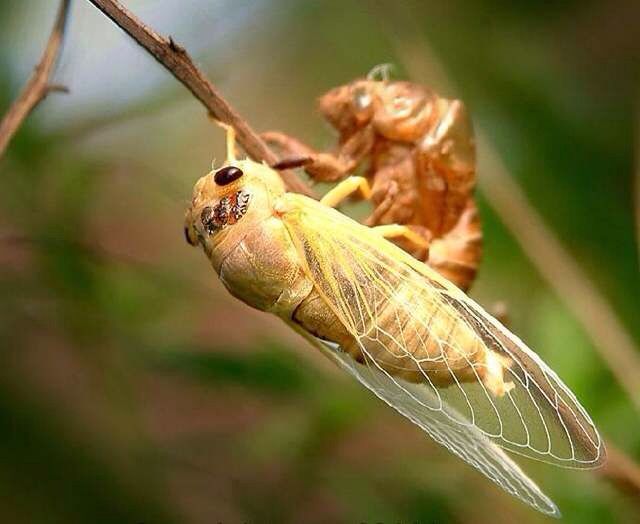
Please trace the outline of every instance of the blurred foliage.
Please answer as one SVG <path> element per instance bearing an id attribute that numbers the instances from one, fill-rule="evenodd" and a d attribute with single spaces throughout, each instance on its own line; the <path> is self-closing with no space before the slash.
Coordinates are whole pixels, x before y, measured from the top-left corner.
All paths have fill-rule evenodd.
<path id="1" fill-rule="evenodd" d="M 496 488 L 326 364 L 280 322 L 246 308 L 225 293 L 203 257 L 182 242 L 182 215 L 192 184 L 222 151 L 222 136 L 188 94 L 87 2 L 77 1 L 56 81 L 70 86 L 71 95 L 52 95 L 23 126 L 0 165 L 0 328 L 0 424 L 3 429 L 0 519 L 4 522 L 384 522 L 541 522 L 545 519 Z M 640 338 L 640 284 L 633 218 L 632 179 L 637 157 L 637 101 L 640 76 L 639 4 L 630 0 L 548 3 L 521 1 L 386 2 L 170 1 L 126 2 L 144 20 L 182 42 L 257 129 L 280 128 L 322 147 L 332 141 L 313 109 L 313 99 L 330 87 L 364 74 L 376 63 L 393 62 L 403 71 L 396 44 L 404 38 L 421 39 L 435 50 L 477 120 L 487 131 L 529 197 L 611 303 L 637 342 Z M 501 223 L 481 198 L 486 250 L 474 296 L 486 305 L 506 300 L 514 330 L 540 352 L 581 398 L 606 436 L 640 460 L 639 417 L 574 318 L 542 282 Z M 560 470 L 521 459 L 521 464 L 559 505 L 567 522 L 638 522 L 640 505 L 591 473 Z M 53 18 L 54 1 L 0 2 L 0 111 L 4 111 L 37 60 Z"/>
<path id="2" fill-rule="evenodd" d="M 156 366 L 159 370 L 170 371 L 184 375 L 192 379 L 198 379 L 217 388 L 221 384 L 230 384 L 239 383 L 251 388 L 281 395 L 301 395 L 309 387 L 304 372 L 291 358 L 289 353 L 275 348 L 265 347 L 262 351 L 248 354 L 240 357 L 231 351 L 217 350 L 213 353 L 208 351 L 206 347 L 191 351 L 188 347 L 182 347 L 152 352 L 147 361 Z"/>

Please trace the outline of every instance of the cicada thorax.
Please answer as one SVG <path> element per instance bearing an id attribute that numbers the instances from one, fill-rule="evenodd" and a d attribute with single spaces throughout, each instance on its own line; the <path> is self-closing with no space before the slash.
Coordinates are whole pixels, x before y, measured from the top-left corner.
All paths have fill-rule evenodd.
<path id="1" fill-rule="evenodd" d="M 438 98 L 433 104 L 435 116 L 433 123 L 417 143 L 415 151 L 415 160 L 418 188 L 423 204 L 420 210 L 421 220 L 432 232 L 437 237 L 441 237 L 455 227 L 473 193 L 476 175 L 475 141 L 471 124 L 464 105 L 460 101 Z"/>
<path id="2" fill-rule="evenodd" d="M 372 123 L 381 136 L 394 141 L 406 143 L 414 143 L 420 140 L 438 121 L 437 106 L 439 97 L 430 90 L 422 86 L 409 82 L 399 81 L 395 82 L 379 83 L 376 90 L 378 102 Z"/>
<path id="3" fill-rule="evenodd" d="M 473 197 L 476 175 L 476 158 L 474 133 L 467 110 L 462 102 L 441 97 L 432 90 L 410 82 L 378 82 L 371 89 L 377 99 L 371 124 L 377 133 L 371 149 L 367 174 L 373 185 L 373 211 L 368 220 L 369 226 L 393 223 L 407 225 L 427 238 L 436 241 L 433 256 L 402 241 L 396 242 L 417 258 L 426 262 L 448 279 L 463 289 L 467 289 L 473 280 L 481 253 L 481 231 Z"/>
<path id="4" fill-rule="evenodd" d="M 394 174 L 400 174 L 399 165 L 406 160 L 410 160 L 413 179 L 412 191 L 417 194 L 420 207 L 416 206 L 414 219 L 430 229 L 433 235 L 439 238 L 454 227 L 473 191 L 475 180 L 475 144 L 473 130 L 464 104 L 458 100 L 448 100 L 419 85 L 407 82 L 390 82 L 377 87 L 377 106 L 372 123 L 379 137 L 372 146 L 369 174 L 374 179 L 396 178 Z M 384 173 L 388 169 L 393 169 L 392 173 Z"/>
<path id="5" fill-rule="evenodd" d="M 368 175 L 373 183 L 374 209 L 368 221 L 369 225 L 396 223 L 408 225 L 417 232 L 434 241 L 433 255 L 427 255 L 405 243 L 397 242 L 406 250 L 431 266 L 462 289 L 467 289 L 473 280 L 481 254 L 481 231 L 473 196 L 476 174 L 475 140 L 469 116 L 462 102 L 443 98 L 431 91 L 405 82 L 394 82 L 387 85 L 381 92 L 382 105 L 374 122 L 382 136 L 373 147 Z"/>

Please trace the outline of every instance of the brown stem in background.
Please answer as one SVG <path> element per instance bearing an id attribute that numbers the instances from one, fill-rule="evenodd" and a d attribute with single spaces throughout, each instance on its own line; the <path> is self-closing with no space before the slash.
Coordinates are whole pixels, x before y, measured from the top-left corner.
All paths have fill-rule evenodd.
<path id="1" fill-rule="evenodd" d="M 596 474 L 606 479 L 615 485 L 619 490 L 632 496 L 639 502 L 638 496 L 640 493 L 640 469 L 634 461 L 620 450 L 608 442 L 607 447 L 608 459 L 600 469 L 596 470 Z"/>
<path id="2" fill-rule="evenodd" d="M 634 178 L 635 194 L 634 205 L 635 209 L 636 233 L 636 239 L 638 259 L 638 263 L 640 267 L 640 97 L 636 102 L 636 119 L 635 136 L 635 168 Z"/>
<path id="3" fill-rule="evenodd" d="M 263 161 L 270 165 L 276 164 L 279 160 L 278 156 L 272 151 L 242 117 L 234 110 L 202 72 L 193 62 L 185 49 L 179 45 L 170 37 L 164 37 L 145 24 L 115 0 L 88 0 L 145 49 L 194 95 L 207 109 L 212 117 L 233 127 L 236 132 L 237 140 L 251 158 L 256 161 Z M 284 170 L 280 173 L 288 189 L 295 192 L 312 195 L 311 189 L 291 171 Z"/>
<path id="4" fill-rule="evenodd" d="M 575 260 L 564 247 L 536 210 L 528 201 L 524 193 L 512 178 L 497 152 L 477 124 L 476 133 L 481 140 L 478 148 L 482 170 L 479 180 L 483 193 L 494 210 L 511 232 L 523 251 L 550 287 L 580 322 L 604 361 L 609 367 L 636 407 L 640 409 L 640 363 L 631 338 L 608 304 Z M 422 38 L 415 40 L 395 41 L 398 56 L 413 79 L 449 94 L 456 92 L 429 44 Z M 597 475 L 607 480 L 619 490 L 640 499 L 640 467 L 634 460 L 605 440 L 608 452 L 606 464 L 599 469 L 594 470 Z"/>
<path id="5" fill-rule="evenodd" d="M 48 83 L 56 62 L 64 36 L 65 26 L 71 0 L 62 0 L 59 7 L 55 23 L 41 59 L 27 83 L 18 97 L 11 106 L 0 123 L 0 157 L 2 157 L 10 141 L 25 119 L 38 104 L 51 92 L 68 92 L 66 87 Z"/>

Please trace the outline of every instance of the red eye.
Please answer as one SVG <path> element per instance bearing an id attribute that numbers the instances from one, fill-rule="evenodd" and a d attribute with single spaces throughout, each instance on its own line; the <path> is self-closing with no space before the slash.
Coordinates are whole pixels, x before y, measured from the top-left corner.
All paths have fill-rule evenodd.
<path id="1" fill-rule="evenodd" d="M 224 186 L 229 184 L 241 177 L 243 174 L 242 170 L 234 166 L 227 166 L 217 171 L 214 176 L 215 183 L 220 186 Z"/>

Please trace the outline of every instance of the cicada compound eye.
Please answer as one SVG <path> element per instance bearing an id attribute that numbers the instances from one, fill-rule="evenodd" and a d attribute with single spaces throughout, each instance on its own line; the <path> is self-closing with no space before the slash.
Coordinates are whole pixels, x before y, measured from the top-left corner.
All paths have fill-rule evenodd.
<path id="1" fill-rule="evenodd" d="M 238 179 L 243 175 L 243 171 L 237 167 L 233 166 L 226 166 L 217 171 L 214 176 L 214 180 L 217 185 L 222 186 L 228 185 Z"/>

